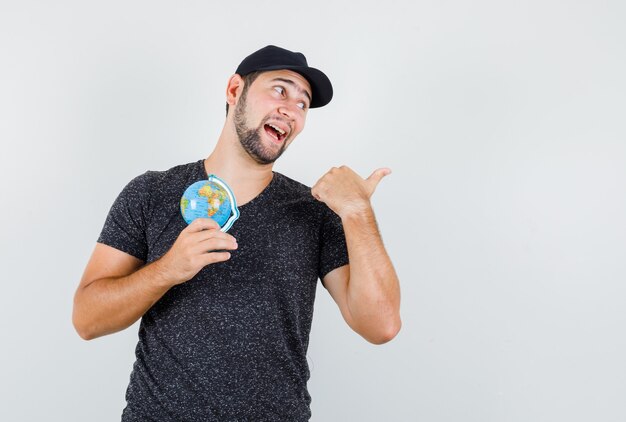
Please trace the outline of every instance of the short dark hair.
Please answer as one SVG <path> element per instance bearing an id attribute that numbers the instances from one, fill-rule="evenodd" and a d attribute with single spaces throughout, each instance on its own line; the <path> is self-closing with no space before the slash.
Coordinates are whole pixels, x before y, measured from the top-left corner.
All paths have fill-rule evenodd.
<path id="1" fill-rule="evenodd" d="M 241 94 L 241 97 L 245 98 L 245 97 L 250 86 L 254 81 L 263 71 L 255 71 L 243 76 L 244 84 L 243 90 Z M 226 115 L 228 115 L 229 108 L 229 104 L 227 102 L 226 104 Z"/>

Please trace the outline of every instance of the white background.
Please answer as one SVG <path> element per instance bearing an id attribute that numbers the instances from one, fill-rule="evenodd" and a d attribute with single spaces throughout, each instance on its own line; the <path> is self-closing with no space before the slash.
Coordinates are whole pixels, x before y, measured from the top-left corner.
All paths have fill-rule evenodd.
<path id="1" fill-rule="evenodd" d="M 307 127 L 274 169 L 310 185 L 332 166 L 347 164 L 365 177 L 377 167 L 390 166 L 394 173 L 381 182 L 373 200 L 383 238 L 401 279 L 403 328 L 397 339 L 383 346 L 372 346 L 348 329 L 326 291 L 319 285 L 309 356 L 313 421 L 626 421 L 626 222 L 626 7 L 624 1 L 376 1 L 344 2 L 240 1 L 236 2 L 76 1 L 1 1 L 0 6 L 0 166 L 1 176 L 0 421 L 119 421 L 134 354 L 137 327 L 90 342 L 81 341 L 71 326 L 72 296 L 114 198 L 131 178 L 149 169 L 161 170 L 208 156 L 224 123 L 225 83 L 243 57 L 267 43 L 306 53 L 310 64 L 325 71 L 334 83 L 335 97 L 329 106 L 309 112 Z"/>

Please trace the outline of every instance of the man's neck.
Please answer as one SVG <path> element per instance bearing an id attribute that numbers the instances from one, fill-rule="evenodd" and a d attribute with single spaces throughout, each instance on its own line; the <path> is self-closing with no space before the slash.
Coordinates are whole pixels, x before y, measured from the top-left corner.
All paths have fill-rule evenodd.
<path id="1" fill-rule="evenodd" d="M 235 132 L 225 127 L 222 132 L 215 148 L 211 154 L 205 159 L 204 164 L 207 174 L 215 174 L 226 182 L 233 191 L 238 205 L 243 205 L 258 196 L 270 183 L 273 177 L 273 163 L 265 165 L 256 163 L 242 147 Z"/>

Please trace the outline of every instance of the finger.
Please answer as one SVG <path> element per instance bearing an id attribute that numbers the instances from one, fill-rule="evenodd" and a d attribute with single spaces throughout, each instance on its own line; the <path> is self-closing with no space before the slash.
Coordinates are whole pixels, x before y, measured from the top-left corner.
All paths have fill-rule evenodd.
<path id="1" fill-rule="evenodd" d="M 391 169 L 387 168 L 380 168 L 376 170 L 375 170 L 366 180 L 371 192 L 373 192 L 382 179 L 386 176 L 390 174 L 391 174 Z"/>
<path id="2" fill-rule="evenodd" d="M 209 252 L 202 255 L 202 259 L 203 267 L 207 265 L 213 264 L 219 262 L 227 261 L 231 256 L 232 255 L 228 252 Z"/>
<path id="3" fill-rule="evenodd" d="M 194 248 L 197 252 L 211 251 L 230 250 L 234 250 L 238 248 L 238 244 L 232 240 L 228 239 L 219 239 L 213 238 L 201 242 L 197 244 Z"/>
<path id="4" fill-rule="evenodd" d="M 189 233 L 188 237 L 192 243 L 198 243 L 210 239 L 223 239 L 230 240 L 236 243 L 236 239 L 231 235 L 220 230 L 211 228 L 211 229 L 199 231 L 200 232 Z"/>
<path id="5" fill-rule="evenodd" d="M 184 231 L 191 232 L 196 232 L 204 230 L 213 229 L 219 230 L 220 228 L 219 224 L 214 220 L 210 218 L 196 218 Z"/>

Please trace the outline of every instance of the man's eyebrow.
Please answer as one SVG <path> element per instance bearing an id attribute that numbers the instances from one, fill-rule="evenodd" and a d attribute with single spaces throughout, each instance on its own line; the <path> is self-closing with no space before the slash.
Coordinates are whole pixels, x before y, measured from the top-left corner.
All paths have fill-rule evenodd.
<path id="1" fill-rule="evenodd" d="M 310 95 L 307 90 L 303 89 L 302 89 L 294 82 L 292 80 L 278 77 L 271 80 L 274 81 L 280 81 L 288 84 L 292 86 L 297 90 L 305 95 L 308 99 L 310 104 L 312 100 Z"/>

